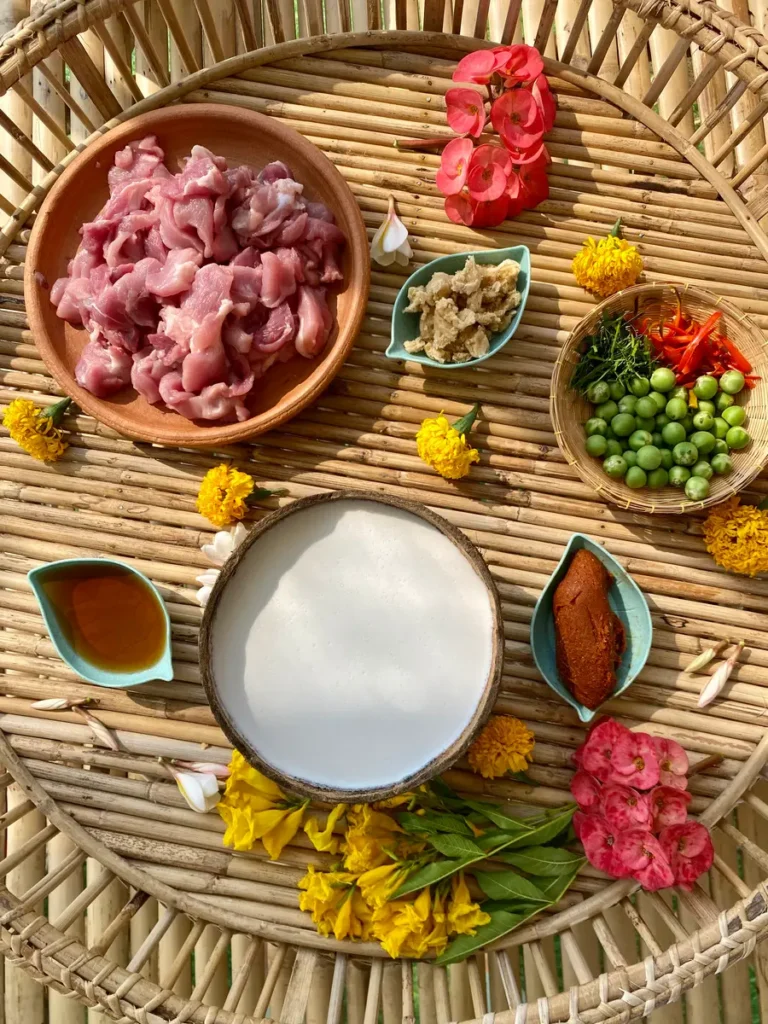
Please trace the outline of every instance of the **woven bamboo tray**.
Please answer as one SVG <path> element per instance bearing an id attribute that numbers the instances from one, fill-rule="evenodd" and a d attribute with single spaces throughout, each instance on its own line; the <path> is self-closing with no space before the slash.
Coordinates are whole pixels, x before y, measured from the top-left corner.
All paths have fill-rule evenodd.
<path id="1" fill-rule="evenodd" d="M 765 212 L 768 45 L 757 29 L 708 4 L 589 0 L 439 3 L 301 0 L 297 21 L 290 3 L 201 0 L 57 0 L 0 42 L 0 208 L 7 217 L 0 233 L 0 401 L 24 394 L 43 404 L 59 393 L 39 359 L 24 316 L 22 282 L 29 223 L 52 181 L 88 138 L 141 111 L 173 102 L 230 102 L 283 119 L 328 153 L 352 188 L 371 234 L 394 193 L 420 263 L 449 252 L 522 242 L 532 249 L 534 286 L 515 343 L 481 368 L 444 374 L 385 360 L 391 305 L 406 272 L 374 269 L 363 331 L 336 381 L 314 407 L 256 444 L 203 454 L 129 442 L 82 414 L 69 418 L 73 441 L 65 459 L 51 468 L 35 463 L 0 436 L 0 547 L 1 791 L 6 802 L 0 856 L 0 947 L 7 958 L 5 1019 L 13 1024 L 78 1024 L 117 1021 L 249 1024 L 269 1016 L 286 1024 L 406 1024 L 466 1021 L 509 1023 L 625 1021 L 655 1010 L 661 1024 L 688 1022 L 748 1024 L 752 976 L 762 1005 L 768 1006 L 768 965 L 758 941 L 768 932 L 768 810 L 764 781 L 768 626 L 766 581 L 727 576 L 704 553 L 698 518 L 636 514 L 606 504 L 574 474 L 558 450 L 548 411 L 549 380 L 561 345 L 592 304 L 570 275 L 570 260 L 584 236 L 604 234 L 621 214 L 626 236 L 642 248 L 648 281 L 679 280 L 715 289 L 768 328 L 768 240 L 757 219 Z M 568 799 L 569 757 L 584 735 L 572 711 L 552 697 L 533 667 L 527 640 L 531 610 L 571 531 L 601 539 L 645 591 L 654 619 L 654 647 L 640 680 L 609 709 L 623 720 L 684 744 L 693 760 L 720 751 L 723 764 L 693 779 L 693 811 L 714 827 L 717 856 L 712 873 L 691 894 L 647 895 L 585 869 L 555 912 L 509 935 L 500 946 L 451 969 L 388 962 L 379 948 L 323 939 L 298 909 L 296 883 L 308 863 L 325 863 L 300 837 L 277 863 L 223 849 L 221 821 L 189 812 L 156 757 L 228 760 L 230 751 L 204 699 L 197 663 L 196 577 L 208 564 L 198 548 L 212 533 L 193 507 L 200 479 L 221 457 L 233 457 L 263 485 L 288 491 L 264 510 L 319 492 L 356 488 L 424 502 L 466 533 L 482 552 L 499 589 L 505 626 L 505 664 L 497 710 L 521 716 L 537 733 L 531 785 L 509 780 L 488 785 L 459 762 L 448 776 L 455 787 L 515 804 L 561 805 Z M 435 156 L 395 151 L 394 139 L 446 133 L 443 99 L 456 58 L 480 43 L 439 31 L 485 36 L 508 41 L 520 35 L 552 55 L 547 70 L 559 98 L 549 202 L 495 231 L 473 231 L 446 221 L 434 182 Z M 25 580 L 27 569 L 52 558 L 105 552 L 131 561 L 159 585 L 172 617 L 176 679 L 131 693 L 99 691 L 95 714 L 118 735 L 120 752 L 100 748 L 76 713 L 33 710 L 40 697 L 94 695 L 55 658 Z M 414 435 L 424 415 L 461 415 L 478 399 L 481 462 L 461 484 L 442 481 L 417 460 Z M 724 696 L 704 712 L 695 710 L 699 683 L 680 670 L 702 646 L 723 635 L 747 640 L 747 652 Z M 766 496 L 767 481 L 758 477 L 749 496 Z"/>

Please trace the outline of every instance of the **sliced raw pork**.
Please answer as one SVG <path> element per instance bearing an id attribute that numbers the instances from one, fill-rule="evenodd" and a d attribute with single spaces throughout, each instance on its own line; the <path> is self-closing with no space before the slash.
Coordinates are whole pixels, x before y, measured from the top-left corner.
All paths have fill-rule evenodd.
<path id="1" fill-rule="evenodd" d="M 175 175 L 165 166 L 164 153 L 153 135 L 119 149 L 107 177 L 111 196 L 95 219 L 81 227 L 81 242 L 68 267 L 68 275 L 52 284 L 50 295 L 60 317 L 87 330 L 90 337 L 75 371 L 79 384 L 99 397 L 109 397 L 130 384 L 151 404 L 162 404 L 186 417 L 207 422 L 243 420 L 250 416 L 248 402 L 256 383 L 272 365 L 295 357 L 316 358 L 327 343 L 333 322 L 323 286 L 342 280 L 338 256 L 346 240 L 326 205 L 305 200 L 302 187 L 286 164 L 275 160 L 257 172 L 246 166 L 228 167 L 225 159 L 197 145 Z"/>

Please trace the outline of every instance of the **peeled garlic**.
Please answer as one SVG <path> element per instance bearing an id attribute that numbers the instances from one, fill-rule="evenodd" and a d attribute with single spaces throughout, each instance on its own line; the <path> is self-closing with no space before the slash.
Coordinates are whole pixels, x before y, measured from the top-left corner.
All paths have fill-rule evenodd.
<path id="1" fill-rule="evenodd" d="M 371 246 L 371 257 L 377 263 L 383 266 L 387 266 L 396 263 L 402 266 L 407 266 L 413 254 L 408 239 L 408 233 L 407 229 L 396 213 L 394 197 L 390 195 L 388 213 L 372 239 Z"/>

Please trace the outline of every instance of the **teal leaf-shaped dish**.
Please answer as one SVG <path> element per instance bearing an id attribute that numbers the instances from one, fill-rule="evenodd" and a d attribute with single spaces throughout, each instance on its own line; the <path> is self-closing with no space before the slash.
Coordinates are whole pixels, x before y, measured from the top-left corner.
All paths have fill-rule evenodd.
<path id="1" fill-rule="evenodd" d="M 575 533 L 570 538 L 560 561 L 537 601 L 531 622 L 530 641 L 535 662 L 541 674 L 552 689 L 577 711 L 582 722 L 589 723 L 600 709 L 591 710 L 577 701 L 561 680 L 556 664 L 556 640 L 553 603 L 555 589 L 567 572 L 571 559 L 578 549 L 587 549 L 601 561 L 613 579 L 608 591 L 609 606 L 622 622 L 625 630 L 626 647 L 617 670 L 617 685 L 610 697 L 615 697 L 627 689 L 643 668 L 650 652 L 653 628 L 650 612 L 644 596 L 637 585 L 619 563 L 599 544 L 586 535 Z"/>
<path id="2" fill-rule="evenodd" d="M 387 357 L 398 360 L 407 360 L 442 369 L 460 369 L 484 362 L 502 349 L 514 334 L 521 320 L 530 288 L 531 265 L 529 249 L 524 244 L 507 248 L 454 254 L 440 257 L 419 268 L 406 281 L 400 290 L 394 304 L 391 323 L 391 340 L 386 352 Z M 406 351 L 404 342 L 418 338 L 420 314 L 403 312 L 408 304 L 408 288 L 425 285 L 436 272 L 452 274 L 462 269 L 471 254 L 479 264 L 498 264 L 507 259 L 513 259 L 520 264 L 517 288 L 521 296 L 520 303 L 511 322 L 505 330 L 491 335 L 489 351 L 482 356 L 459 363 L 442 363 L 427 356 L 423 352 L 411 354 Z"/>
<path id="3" fill-rule="evenodd" d="M 41 611 L 46 628 L 57 652 L 64 662 L 83 679 L 93 684 L 110 688 L 135 686 L 151 680 L 173 680 L 170 635 L 170 620 L 162 598 L 153 583 L 139 571 L 118 560 L 102 558 L 75 558 L 57 561 L 40 566 L 28 572 L 27 576 Z M 117 566 L 141 579 L 157 601 L 165 622 L 165 642 L 163 652 L 156 663 L 136 671 L 110 671 L 87 661 L 71 644 L 56 607 L 47 595 L 44 584 L 71 567 L 104 566 L 105 564 Z"/>

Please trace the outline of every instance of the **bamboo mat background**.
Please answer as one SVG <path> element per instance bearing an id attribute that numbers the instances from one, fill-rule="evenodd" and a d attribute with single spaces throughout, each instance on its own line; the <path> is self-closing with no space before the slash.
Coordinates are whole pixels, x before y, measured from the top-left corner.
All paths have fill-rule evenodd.
<path id="1" fill-rule="evenodd" d="M 768 271 L 747 236 L 677 155 L 636 125 L 605 127 L 615 109 L 565 90 L 550 148 L 556 159 L 550 203 L 505 228 L 509 243 L 525 242 L 534 250 L 532 296 L 514 348 L 479 373 L 459 371 L 440 379 L 384 361 L 389 308 L 403 275 L 375 268 L 367 319 L 350 361 L 318 407 L 236 455 L 263 486 L 288 486 L 290 497 L 343 486 L 383 487 L 426 502 L 466 530 L 490 563 L 505 605 L 507 656 L 501 709 L 521 715 L 538 733 L 534 800 L 555 805 L 565 800 L 568 752 L 580 739 L 572 718 L 538 680 L 527 646 L 528 617 L 570 531 L 580 529 L 602 539 L 623 560 L 651 601 L 656 632 L 650 665 L 617 710 L 633 721 L 654 721 L 653 730 L 682 736 L 690 751 L 726 753 L 721 779 L 730 776 L 762 734 L 766 703 L 761 683 L 768 660 L 767 584 L 719 574 L 703 551 L 695 521 L 638 518 L 601 505 L 571 472 L 556 449 L 547 412 L 548 372 L 567 333 L 588 306 L 569 275 L 568 261 L 585 234 L 603 232 L 621 213 L 629 239 L 641 242 L 649 275 L 708 283 L 714 267 L 722 290 L 768 327 Z M 207 708 L 201 706 L 196 665 L 195 575 L 208 565 L 198 549 L 209 529 L 193 508 L 199 479 L 214 458 L 132 444 L 78 415 L 69 455 L 59 468 L 36 465 L 0 436 L 0 607 L 0 665 L 5 669 L 0 725 L 13 733 L 12 715 L 27 715 L 44 675 L 49 694 L 80 692 L 73 676 L 54 657 L 22 575 L 36 562 L 90 551 L 130 558 L 160 585 L 173 615 L 177 683 L 147 687 L 143 708 L 119 693 L 101 701 L 105 721 L 181 741 L 217 740 Z M 292 61 L 246 73 L 190 98 L 241 102 L 288 120 L 335 159 L 356 194 L 371 232 L 382 217 L 390 189 L 414 237 L 415 260 L 422 262 L 466 245 L 468 231 L 445 223 L 438 196 L 426 187 L 435 159 L 388 149 L 390 134 L 408 134 L 410 124 L 441 124 L 444 78 L 418 79 L 430 68 L 416 57 L 392 55 L 389 67 L 409 93 L 383 109 L 373 55 L 360 52 L 353 62 L 371 73 L 358 82 L 341 54 Z M 36 117 L 17 91 L 0 98 L 0 108 L 54 164 L 76 142 L 104 119 L 92 96 L 54 53 L 20 85 L 39 104 Z M 561 957 L 561 942 L 526 946 L 519 967 L 529 1001 L 549 992 L 553 975 L 567 987 L 612 966 L 647 955 L 622 908 L 607 910 L 601 923 L 573 930 L 579 956 Z M 652 1024 L 741 1024 L 768 1014 L 767 955 L 758 948 L 752 958 L 686 994 L 685 1001 L 654 1012 Z M 479 396 L 484 412 L 478 433 L 484 459 L 459 489 L 426 472 L 415 454 L 414 433 L 425 414 L 460 414 Z M 26 391 L 55 392 L 25 328 L 19 279 L 0 282 L 0 403 Z M 702 637 L 743 636 L 754 646 L 727 698 L 707 717 L 694 712 L 697 684 L 677 676 Z M 6 963 L 0 1017 L 9 1024 L 106 1024 L 103 1015 L 46 990 Z M 172 6 L 192 41 L 196 61 L 207 64 L 243 49 L 230 0 L 208 0 L 221 53 L 212 53 L 190 0 L 173 0 Z M 136 98 L 120 70 L 133 59 L 123 19 L 80 37 L 87 54 L 123 103 Z M 17 174 L 0 173 L 1 206 L 8 213 L 44 172 L 3 133 L 0 151 Z M 657 30 L 629 76 L 626 91 L 641 98 L 678 43 L 675 33 Z M 114 881 L 69 926 L 87 941 L 101 933 L 131 895 Z M 70 841 L 59 835 L 14 870 L 9 888 L 21 893 L 73 853 Z M 664 897 L 672 915 L 648 896 L 639 896 L 638 911 L 661 934 L 670 934 L 670 918 L 691 931 L 702 921 L 702 907 Z M 150 899 L 109 951 L 114 960 L 127 964 L 158 922 L 158 905 Z M 207 927 L 191 937 L 193 951 L 175 986 L 188 995 L 215 951 L 219 932 Z M 144 971 L 153 981 L 162 978 L 190 935 L 191 924 L 178 918 Z M 573 63 L 586 65 L 612 14 L 610 0 L 596 0 L 577 43 Z M 240 935 L 213 973 L 206 1001 L 222 1006 L 231 979 L 249 953 Z M 642 22 L 629 13 L 607 52 L 601 76 L 610 79 L 642 32 Z M 99 876 L 99 864 L 90 861 L 47 901 L 51 920 Z M 467 964 L 450 969 L 450 1020 L 474 1016 Z M 688 184 L 677 194 L 637 190 L 629 172 L 650 165 Z M 400 966 L 387 963 L 382 978 L 383 1024 L 400 1021 Z M 702 144 L 710 157 L 758 101 L 746 94 Z M 720 833 L 717 853 L 736 876 L 756 885 L 761 873 L 751 861 L 744 865 L 734 840 Z M 365 968 L 349 964 L 346 1019 L 363 1024 Z M 3 855 L 18 849 L 46 824 L 35 811 L 5 829 Z M 742 833 L 768 849 L 768 824 L 748 803 L 733 816 Z M 330 967 L 316 972 L 307 1024 L 323 1023 L 330 987 Z M 718 70 L 699 99 L 699 121 L 718 109 L 732 83 Z M 242 1003 L 252 1006 L 276 951 L 267 945 L 255 958 Z M 559 0 L 548 55 L 561 56 L 556 44 L 577 17 L 579 0 Z M 672 117 L 690 83 L 682 67 L 658 99 L 659 114 Z M 134 8 L 147 33 L 162 49 L 166 30 L 153 0 Z M 523 0 L 521 37 L 531 43 L 544 0 Z M 722 908 L 740 895 L 722 872 L 712 874 L 712 900 Z M 763 28 L 768 4 L 733 0 L 733 13 Z M 135 81 L 141 95 L 158 89 L 157 75 L 138 52 Z M 282 962 L 269 1013 L 278 1018 L 291 967 L 291 954 Z M 0 27 L 4 31 L 29 12 L 23 0 L 3 0 Z M 736 152 L 739 165 L 747 164 L 766 142 L 760 125 Z M 422 1024 L 436 1021 L 431 983 L 419 986 Z M 720 789 L 717 775 L 698 780 L 694 790 L 699 808 Z M 506 8 L 490 0 L 490 37 L 499 38 Z M 14 784 L 1 792 L 11 813 L 23 808 L 24 797 Z M 170 44 L 171 79 L 187 74 L 182 53 Z M 499 976 L 490 970 L 491 1005 L 506 1008 Z M 461 30 L 472 34 L 478 2 L 464 3 Z M 57 719 L 62 740 L 83 730 L 64 714 Z M 353 0 L 354 27 L 366 25 L 367 0 Z M 528 798 L 527 786 L 509 783 L 503 793 L 511 800 Z M 420 4 L 407 0 L 408 27 L 419 27 Z M 305 4 L 297 10 L 298 35 L 310 34 Z M 395 0 L 384 0 L 385 25 L 394 25 Z M 334 7 L 326 7 L 329 31 L 342 29 Z M 292 0 L 278 0 L 287 25 L 293 22 Z M 709 58 L 696 50 L 691 61 L 697 74 Z M 680 122 L 687 134 L 698 127 L 691 113 Z M 768 783 L 759 783 L 753 795 L 768 801 Z M 416 977 L 429 980 L 431 967 L 419 966 Z M 43 756 L 30 740 L 27 756 Z M 768 494 L 764 476 L 754 490 Z"/>

